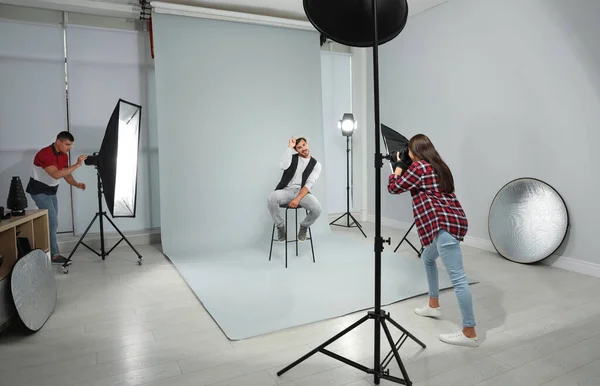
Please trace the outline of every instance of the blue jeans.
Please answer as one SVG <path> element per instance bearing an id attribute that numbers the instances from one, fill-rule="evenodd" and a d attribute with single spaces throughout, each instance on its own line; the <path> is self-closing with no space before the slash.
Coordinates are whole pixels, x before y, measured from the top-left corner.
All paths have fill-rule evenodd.
<path id="1" fill-rule="evenodd" d="M 48 209 L 49 225 L 51 256 L 53 257 L 59 255 L 59 250 L 57 242 L 58 214 L 58 201 L 56 195 L 39 194 L 31 195 L 31 196 L 34 201 L 39 209 Z"/>
<path id="2" fill-rule="evenodd" d="M 436 263 L 436 259 L 440 256 L 443 263 L 448 273 L 456 294 L 462 317 L 463 327 L 475 327 L 475 322 L 472 299 L 470 289 L 463 266 L 461 249 L 458 240 L 451 235 L 445 230 L 441 229 L 434 239 L 433 243 L 426 247 L 421 256 L 426 268 L 429 290 L 429 296 L 435 298 L 439 298 L 439 291 L 438 272 Z"/>

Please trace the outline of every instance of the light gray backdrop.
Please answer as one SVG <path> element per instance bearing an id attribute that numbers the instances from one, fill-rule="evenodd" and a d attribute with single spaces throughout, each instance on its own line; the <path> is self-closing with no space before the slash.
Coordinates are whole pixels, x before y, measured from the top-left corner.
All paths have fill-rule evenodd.
<path id="1" fill-rule="evenodd" d="M 318 32 L 296 30 L 222 21 L 158 14 L 153 16 L 159 151 L 162 243 L 166 255 L 191 256 L 206 252 L 260 245 L 269 248 L 272 224 L 267 208 L 267 196 L 276 186 L 282 175 L 276 163 L 287 147 L 290 136 L 307 136 L 313 156 L 322 162 L 324 158 L 323 144 L 320 47 Z M 312 229 L 317 234 L 328 232 L 325 184 L 327 165 L 323 164 L 323 172 L 315 187 L 314 194 L 321 199 L 324 214 Z"/>

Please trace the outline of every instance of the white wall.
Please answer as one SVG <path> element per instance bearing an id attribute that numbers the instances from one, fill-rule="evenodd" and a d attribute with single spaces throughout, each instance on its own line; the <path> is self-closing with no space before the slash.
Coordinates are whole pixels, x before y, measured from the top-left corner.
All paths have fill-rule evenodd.
<path id="1" fill-rule="evenodd" d="M 367 77 L 368 73 L 369 50 L 362 48 L 353 48 L 351 49 L 352 55 L 352 102 L 354 115 L 359 124 L 359 128 L 353 135 L 354 156 L 353 161 L 355 171 L 353 176 L 354 178 L 353 201 L 356 211 L 360 211 L 360 215 L 359 221 L 366 221 L 368 218 L 367 214 L 368 200 L 369 194 L 374 194 L 374 186 L 372 181 L 370 186 L 368 176 L 373 173 L 373 157 L 369 157 L 367 144 L 369 136 L 372 136 L 374 124 L 373 116 L 368 114 L 368 87 L 369 85 Z"/>
<path id="2" fill-rule="evenodd" d="M 13 176 L 19 176 L 25 190 L 31 174 L 33 158 L 38 151 L 54 142 L 58 133 L 66 129 L 66 117 L 63 31 L 61 25 L 41 23 L 31 23 L 9 20 L 0 20 L 0 206 L 6 207 L 10 184 Z M 68 184 L 62 183 L 58 190 L 59 222 L 58 232 L 72 232 L 71 198 Z M 33 199 L 27 194 L 29 208 L 37 208 Z"/>
<path id="3" fill-rule="evenodd" d="M 596 252 L 596 229 L 595 197 L 600 185 L 597 170 L 600 157 L 596 149 L 600 134 L 600 47 L 597 43 L 600 27 L 596 17 L 600 14 L 600 2 L 592 0 L 567 1 L 559 0 L 523 0 L 515 1 L 485 0 L 454 0 L 410 18 L 406 28 L 395 40 L 381 47 L 380 67 L 382 121 L 409 137 L 421 131 L 430 137 L 453 171 L 458 195 L 470 220 L 469 236 L 488 241 L 487 214 L 495 193 L 509 180 L 526 176 L 538 178 L 555 187 L 565 200 L 570 213 L 571 231 L 558 254 L 593 264 L 600 264 L 600 256 Z M 382 202 L 383 216 L 397 221 L 412 222 L 409 195 L 397 197 L 385 193 Z M 369 196 L 369 213 L 373 214 L 374 200 Z M 390 169 L 383 168 L 384 185 Z M 375 148 L 371 135 L 368 149 Z M 372 101 L 368 107 L 372 118 Z"/>
<path id="4" fill-rule="evenodd" d="M 155 154 L 157 149 L 155 134 L 151 137 L 150 128 L 155 122 L 154 89 L 149 86 L 153 83 L 154 64 L 150 54 L 150 46 L 148 33 L 114 29 L 67 25 L 67 58 L 69 81 L 70 130 L 76 138 L 71 155 L 74 160 L 81 154 L 91 154 L 99 150 L 108 121 L 119 98 L 142 106 L 142 111 L 138 165 L 138 182 L 136 218 L 115 218 L 115 223 L 121 231 L 137 231 L 151 228 L 159 224 L 159 206 L 155 197 L 158 193 L 157 187 L 158 169 L 151 170 L 151 155 Z M 74 173 L 76 180 L 87 183 L 87 191 L 73 190 L 73 204 L 75 216 L 75 233 L 80 234 L 84 232 L 98 208 L 97 195 L 96 169 L 90 166 L 83 166 Z M 89 232 L 99 232 L 99 225 L 97 221 Z M 105 232 L 116 232 L 109 224 Z M 109 213 L 108 208 L 104 205 L 104 209 Z"/>
<path id="5" fill-rule="evenodd" d="M 325 154 L 324 164 L 328 170 L 326 183 L 328 187 L 326 200 L 329 213 L 344 213 L 347 209 L 347 141 L 336 125 L 344 113 L 352 112 L 352 89 L 351 56 L 347 54 L 336 53 L 321 51 L 321 76 L 323 103 L 323 127 Z M 350 211 L 353 210 L 352 182 L 353 171 L 353 154 L 350 154 L 350 165 L 349 169 L 350 177 Z M 349 144 L 352 151 L 352 136 Z"/>
<path id="6" fill-rule="evenodd" d="M 54 141 L 57 132 L 68 129 L 75 135 L 75 143 L 70 155 L 72 163 L 81 154 L 89 154 L 98 150 L 109 118 L 119 97 L 142 105 L 143 110 L 139 166 L 137 215 L 135 219 L 119 219 L 115 221 L 122 231 L 143 232 L 147 229 L 160 227 L 158 152 L 153 61 L 150 57 L 149 32 L 142 30 L 140 21 L 35 9 L 26 7 L 0 5 L 0 206 L 5 206 L 11 177 L 19 174 L 25 187 L 30 174 L 32 160 L 38 150 Z M 96 179 L 93 167 L 85 166 L 73 173 L 76 179 L 86 183 L 88 188 L 85 192 L 70 187 L 66 182 L 62 182 L 58 192 L 59 206 L 59 232 L 81 235 L 97 211 Z M 65 80 L 64 20 L 67 27 L 69 82 L 69 123 L 67 119 Z M 29 197 L 29 208 L 35 208 L 35 203 Z M 105 229 L 109 234 L 115 230 L 109 225 Z M 98 232 L 98 221 L 90 232 Z"/>

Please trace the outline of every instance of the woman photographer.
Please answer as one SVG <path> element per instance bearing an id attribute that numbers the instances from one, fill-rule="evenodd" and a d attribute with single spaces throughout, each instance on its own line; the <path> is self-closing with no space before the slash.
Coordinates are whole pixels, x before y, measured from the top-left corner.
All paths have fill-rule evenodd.
<path id="1" fill-rule="evenodd" d="M 421 257 L 425 265 L 429 289 L 429 303 L 423 307 L 415 309 L 416 314 L 427 317 L 438 317 L 442 315 L 439 299 L 438 273 L 436 259 L 440 257 L 448 273 L 456 294 L 462 317 L 463 330 L 458 332 L 440 335 L 440 340 L 449 344 L 468 346 L 478 346 L 471 293 L 464 270 L 460 245 L 467 232 L 468 222 L 465 214 L 455 194 L 453 176 L 448 166 L 442 159 L 428 137 L 419 133 L 410 139 L 408 149 L 396 155 L 395 172 L 389 176 L 388 191 L 392 194 L 400 194 L 407 191 L 411 193 L 414 218 L 420 240 L 424 249 Z"/>

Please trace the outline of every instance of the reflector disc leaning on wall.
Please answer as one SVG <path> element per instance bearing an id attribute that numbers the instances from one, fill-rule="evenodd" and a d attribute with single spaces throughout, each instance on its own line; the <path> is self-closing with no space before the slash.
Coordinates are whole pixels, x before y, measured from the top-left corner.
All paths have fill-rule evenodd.
<path id="1" fill-rule="evenodd" d="M 520 178 L 512 181 L 502 187 L 495 197 L 491 205 L 488 220 L 488 228 L 490 239 L 498 253 L 509 260 L 520 263 L 534 263 L 549 257 L 557 250 L 565 239 L 569 224 L 569 219 L 566 204 L 556 190 L 542 181 L 532 178 Z"/>

